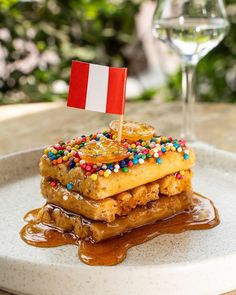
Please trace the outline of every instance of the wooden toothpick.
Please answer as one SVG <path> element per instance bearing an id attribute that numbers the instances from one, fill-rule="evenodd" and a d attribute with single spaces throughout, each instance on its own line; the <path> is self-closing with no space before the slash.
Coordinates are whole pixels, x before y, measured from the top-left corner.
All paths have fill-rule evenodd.
<path id="1" fill-rule="evenodd" d="M 119 122 L 118 137 L 118 142 L 121 142 L 122 136 L 123 123 L 124 119 L 124 115 L 122 114 L 121 113 Z"/>

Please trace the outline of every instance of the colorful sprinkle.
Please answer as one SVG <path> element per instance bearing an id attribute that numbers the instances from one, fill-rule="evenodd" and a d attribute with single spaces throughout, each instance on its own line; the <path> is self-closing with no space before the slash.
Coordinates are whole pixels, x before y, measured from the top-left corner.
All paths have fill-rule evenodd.
<path id="1" fill-rule="evenodd" d="M 95 175 L 94 172 L 91 176 L 91 179 L 94 181 L 96 181 L 98 177 L 96 173 Z"/>
<path id="2" fill-rule="evenodd" d="M 69 168 L 72 169 L 75 167 L 75 163 L 73 159 L 70 163 Z"/>
<path id="3" fill-rule="evenodd" d="M 63 200 L 66 201 L 68 200 L 68 195 L 63 195 Z"/>
<path id="4" fill-rule="evenodd" d="M 128 164 L 129 167 L 132 167 L 134 165 L 132 161 L 129 161 Z"/>
<path id="5" fill-rule="evenodd" d="M 189 159 L 189 155 L 185 153 L 184 156 L 185 161 L 186 160 Z"/>
<path id="6" fill-rule="evenodd" d="M 177 179 L 182 179 L 183 177 L 180 173 L 176 173 L 175 176 Z"/>
<path id="7" fill-rule="evenodd" d="M 47 147 L 44 151 L 44 155 L 45 153 L 47 156 L 50 151 L 49 147 L 48 149 Z"/>
<path id="8" fill-rule="evenodd" d="M 53 154 L 57 154 L 57 150 L 55 149 L 53 149 L 52 152 Z"/>
<path id="9" fill-rule="evenodd" d="M 184 140 L 171 139 L 171 137 L 155 136 L 150 140 L 142 141 L 144 140 L 139 140 L 136 142 L 132 142 L 122 141 L 123 145 L 128 149 L 128 157 L 118 162 L 110 163 L 88 163 L 81 159 L 81 154 L 80 149 L 90 141 L 99 141 L 102 137 L 113 138 L 115 136 L 108 131 L 104 131 L 103 133 L 99 132 L 88 136 L 84 135 L 75 138 L 65 143 L 61 140 L 56 144 L 49 147 L 44 150 L 44 157 L 47 157 L 50 162 L 54 165 L 63 164 L 69 169 L 74 169 L 76 166 L 83 170 L 85 176 L 90 177 L 93 181 L 97 180 L 98 175 L 101 176 L 108 177 L 113 173 L 117 173 L 120 171 L 126 173 L 135 165 L 139 165 L 145 163 L 146 160 L 160 164 L 162 163 L 162 156 L 167 152 L 177 152 L 181 154 L 185 160 L 189 159 L 189 151 Z M 183 177 L 183 172 L 179 171 L 176 177 Z M 73 186 L 70 182 L 68 190 L 72 186 L 71 190 Z"/>
<path id="10" fill-rule="evenodd" d="M 55 181 L 51 181 L 50 184 L 50 186 L 54 187 L 58 185 L 57 184 Z"/>
<path id="11" fill-rule="evenodd" d="M 156 161 L 156 163 L 161 164 L 162 163 L 162 159 L 161 158 L 157 158 Z"/>
<path id="12" fill-rule="evenodd" d="M 63 160 L 64 162 L 68 161 L 68 157 L 67 156 L 63 156 Z"/>
<path id="13" fill-rule="evenodd" d="M 103 170 L 99 170 L 98 174 L 101 176 L 103 176 L 104 175 L 104 171 Z"/>
<path id="14" fill-rule="evenodd" d="M 86 165 L 85 170 L 87 171 L 91 171 L 92 167 L 90 165 Z"/>
<path id="15" fill-rule="evenodd" d="M 178 147 L 177 150 L 178 152 L 182 152 L 182 148 L 180 147 Z"/>
<path id="16" fill-rule="evenodd" d="M 73 188 L 73 184 L 72 183 L 68 183 L 67 185 L 67 189 L 70 190 L 74 189 Z"/>
<path id="17" fill-rule="evenodd" d="M 54 154 L 50 151 L 48 154 L 49 157 L 52 157 Z"/>
<path id="18" fill-rule="evenodd" d="M 144 159 L 141 158 L 138 160 L 139 164 L 144 164 Z"/>
<path id="19" fill-rule="evenodd" d="M 120 165 L 119 164 L 115 164 L 114 167 L 117 171 L 118 170 L 120 169 Z"/>
<path id="20" fill-rule="evenodd" d="M 110 176 L 110 173 L 106 170 L 103 175 L 104 175 L 105 179 L 106 178 Z"/>
<path id="21" fill-rule="evenodd" d="M 162 153 L 165 153 L 166 152 L 166 148 L 164 147 L 161 149 Z"/>
<path id="22" fill-rule="evenodd" d="M 61 164 L 63 160 L 61 159 L 63 158 L 59 158 L 57 161 L 58 164 Z"/>
<path id="23" fill-rule="evenodd" d="M 136 158 L 134 159 L 133 160 L 133 164 L 136 165 L 139 163 L 138 159 Z"/>

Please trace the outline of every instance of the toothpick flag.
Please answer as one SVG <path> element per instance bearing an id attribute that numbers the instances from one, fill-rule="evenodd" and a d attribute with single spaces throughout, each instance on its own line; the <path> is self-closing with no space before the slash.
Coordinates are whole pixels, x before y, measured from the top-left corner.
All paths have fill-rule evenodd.
<path id="1" fill-rule="evenodd" d="M 84 109 L 92 111 L 115 114 L 123 115 L 124 113 L 125 98 L 127 74 L 127 68 L 117 68 L 104 66 L 77 61 L 72 61 L 72 66 L 71 71 L 70 82 L 67 106 L 77 108 Z"/>

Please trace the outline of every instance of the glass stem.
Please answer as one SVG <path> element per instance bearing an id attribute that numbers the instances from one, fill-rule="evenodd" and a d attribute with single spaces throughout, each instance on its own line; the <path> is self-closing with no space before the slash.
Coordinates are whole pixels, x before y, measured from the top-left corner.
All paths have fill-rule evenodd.
<path id="1" fill-rule="evenodd" d="M 196 141 L 195 140 L 194 126 L 193 119 L 194 115 L 193 111 L 195 100 L 195 98 L 193 90 L 193 82 L 194 78 L 195 66 L 191 64 L 184 62 L 183 61 L 182 68 L 182 98 L 183 120 L 183 124 L 182 128 L 181 137 L 190 142 Z"/>

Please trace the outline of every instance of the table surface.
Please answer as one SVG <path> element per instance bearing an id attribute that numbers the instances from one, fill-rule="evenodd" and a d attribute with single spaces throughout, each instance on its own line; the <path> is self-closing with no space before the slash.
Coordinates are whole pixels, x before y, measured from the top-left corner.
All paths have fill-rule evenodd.
<path id="1" fill-rule="evenodd" d="M 87 111 L 69 108 L 66 108 L 65 102 L 57 102 L 57 103 L 31 104 L 31 108 L 27 115 L 23 115 L 22 105 L 12 107 L 6 106 L 0 107 L 0 156 L 9 153 L 22 150 L 51 144 L 62 138 L 67 139 L 77 135 L 88 134 L 98 130 L 104 130 L 112 119 L 117 119 L 118 116 Z M 202 104 L 196 104 L 195 113 L 195 120 L 196 132 L 198 139 L 225 150 L 236 152 L 236 104 Z M 178 137 L 180 133 L 181 117 L 182 119 L 181 105 L 178 103 L 159 103 L 156 101 L 149 101 L 145 102 L 130 102 L 126 104 L 126 108 L 125 119 L 147 122 L 155 126 L 158 134 Z M 16 107 L 19 107 L 19 113 L 21 116 L 10 119 L 10 115 L 17 115 Z M 24 110 L 28 110 L 29 105 L 26 105 Z"/>
<path id="2" fill-rule="evenodd" d="M 68 139 L 77 135 L 85 134 L 89 134 L 98 130 L 102 130 L 106 129 L 110 121 L 117 118 L 117 116 L 67 108 L 66 109 L 65 102 L 57 102 L 55 103 L 49 103 L 13 106 L 4 106 L 0 107 L 0 156 L 10 153 L 32 148 L 49 145 L 62 138 Z M 195 128 L 198 139 L 208 143 L 218 148 L 233 152 L 236 152 L 236 105 L 230 104 L 216 104 L 200 103 L 195 106 Z M 164 104 L 154 100 L 155 101 L 137 102 L 128 102 L 126 105 L 125 119 L 146 122 L 155 126 L 158 134 L 175 137 L 179 136 L 182 116 L 180 103 L 168 103 Z M 10 294 L 0 290 L 0 295 L 8 295 Z M 226 294 L 236 295 L 236 290 Z"/>

